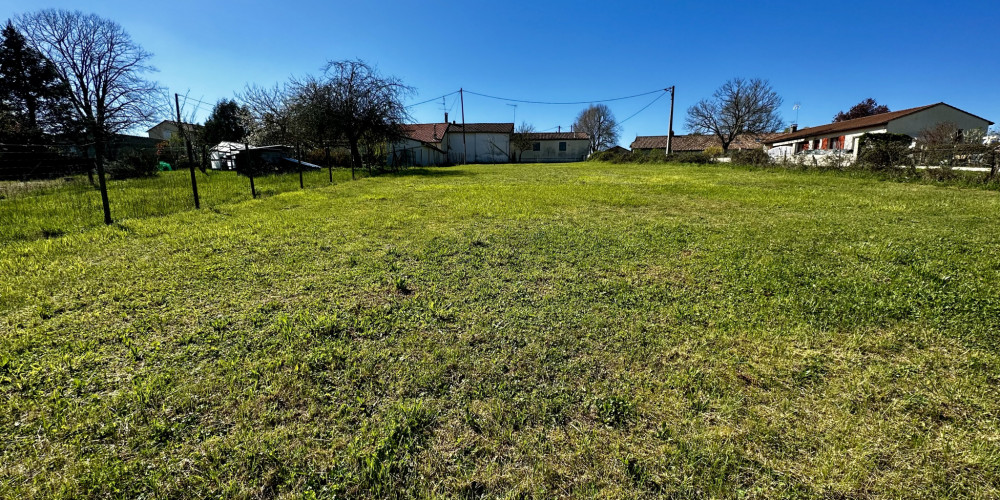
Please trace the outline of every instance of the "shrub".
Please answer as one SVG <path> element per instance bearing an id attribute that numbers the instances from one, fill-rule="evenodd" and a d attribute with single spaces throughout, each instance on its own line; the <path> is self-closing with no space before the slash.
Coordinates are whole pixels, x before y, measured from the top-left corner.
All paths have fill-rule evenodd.
<path id="1" fill-rule="evenodd" d="M 719 157 L 724 153 L 723 149 L 719 146 L 710 146 L 704 150 L 704 153 L 709 156 L 714 158 Z"/>
<path id="2" fill-rule="evenodd" d="M 713 163 L 713 157 L 710 155 L 703 152 L 683 152 L 679 153 L 674 153 L 670 155 L 665 155 L 665 161 L 678 163 L 699 164 L 709 164 Z"/>
<path id="3" fill-rule="evenodd" d="M 117 160 L 109 162 L 106 166 L 106 172 L 110 179 L 124 179 L 156 176 L 158 172 L 158 161 L 154 156 L 137 151 L 122 154 Z"/>
<path id="4" fill-rule="evenodd" d="M 731 155 L 731 163 L 733 164 L 759 166 L 770 164 L 771 159 L 767 152 L 762 149 L 751 149 L 749 150 L 740 150 L 734 151 Z"/>
<path id="5" fill-rule="evenodd" d="M 909 158 L 910 146 L 913 142 L 913 138 L 905 134 L 883 133 L 865 133 L 859 139 L 859 146 L 858 165 L 873 170 L 881 170 L 904 164 L 910 164 Z"/>

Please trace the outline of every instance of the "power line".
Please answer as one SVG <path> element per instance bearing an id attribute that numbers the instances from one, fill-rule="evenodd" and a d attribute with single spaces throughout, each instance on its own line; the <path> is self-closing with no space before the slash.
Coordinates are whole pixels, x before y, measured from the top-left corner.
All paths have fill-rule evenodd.
<path id="1" fill-rule="evenodd" d="M 569 102 L 534 101 L 500 97 L 474 92 L 475 91 L 465 90 L 466 93 L 493 99 L 520 103 L 550 105 L 574 105 L 600 103 L 617 101 L 635 98 L 653 94 L 658 92 L 662 92 L 663 89 L 656 90 L 628 96 L 605 99 Z"/>
<path id="2" fill-rule="evenodd" d="M 405 106 L 405 108 L 409 108 L 429 103 L 458 93 L 460 91 L 455 91 L 430 99 L 416 103 Z"/>
<path id="3" fill-rule="evenodd" d="M 628 117 L 617 123 L 620 125 L 626 122 L 648 108 L 657 101 L 661 98 L 667 94 L 663 93 L 658 96 L 650 102 Z"/>

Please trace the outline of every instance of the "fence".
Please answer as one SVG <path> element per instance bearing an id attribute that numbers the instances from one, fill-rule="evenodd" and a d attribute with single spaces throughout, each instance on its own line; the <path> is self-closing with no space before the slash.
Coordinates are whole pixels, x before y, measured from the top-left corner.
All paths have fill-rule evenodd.
<path id="1" fill-rule="evenodd" d="M 97 176 L 93 172 L 94 160 L 87 158 L 86 146 L 22 146 L 0 145 L 0 245 L 21 241 L 55 237 L 104 224 L 104 214 Z M 147 146 L 115 151 L 107 165 L 106 185 L 111 214 L 114 221 L 161 216 L 196 208 L 190 169 L 177 169 L 182 148 L 151 148 Z M 194 169 L 200 208 L 211 208 L 295 190 L 325 186 L 350 179 L 350 171 L 341 169 L 296 168 L 297 162 L 284 161 L 286 168 L 280 171 L 257 168 L 246 169 L 247 175 L 230 170 Z"/>

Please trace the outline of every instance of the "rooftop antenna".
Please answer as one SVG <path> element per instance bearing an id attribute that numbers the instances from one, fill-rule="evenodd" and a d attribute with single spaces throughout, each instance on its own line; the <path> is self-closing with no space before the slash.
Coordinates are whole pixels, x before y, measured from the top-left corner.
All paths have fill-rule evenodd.
<path id="1" fill-rule="evenodd" d="M 511 106 L 513 109 L 513 121 L 515 124 L 516 127 L 516 109 L 518 105 L 516 104 L 507 104 L 507 106 Z"/>
<path id="2" fill-rule="evenodd" d="M 795 125 L 799 125 L 799 110 L 801 106 L 801 102 L 795 102 L 793 106 L 793 109 L 796 113 Z"/>

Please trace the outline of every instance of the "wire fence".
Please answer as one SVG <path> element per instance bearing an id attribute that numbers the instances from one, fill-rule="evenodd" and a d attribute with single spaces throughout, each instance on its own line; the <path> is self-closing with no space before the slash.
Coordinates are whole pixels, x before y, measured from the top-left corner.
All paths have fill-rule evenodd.
<path id="1" fill-rule="evenodd" d="M 83 147 L 22 146 L 0 145 L 0 245 L 60 236 L 103 225 L 104 215 L 98 179 L 93 170 L 94 164 Z M 163 216 L 196 208 L 190 169 L 177 167 L 179 155 L 171 155 L 162 148 L 138 148 L 114 156 L 107 164 L 106 185 L 112 219 L 116 221 Z M 352 179 L 350 170 L 338 169 L 296 168 L 296 163 L 286 161 L 290 169 L 261 174 L 259 168 L 253 177 L 230 170 L 194 169 L 200 208 L 206 209 L 297 190 L 321 187 Z M 158 152 L 160 158 L 172 159 L 173 163 L 156 160 L 151 167 L 145 159 L 155 158 Z M 129 172 L 129 166 L 142 165 L 142 172 Z"/>

